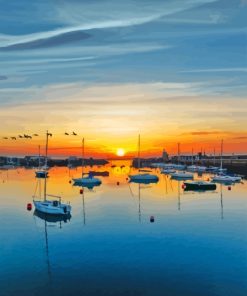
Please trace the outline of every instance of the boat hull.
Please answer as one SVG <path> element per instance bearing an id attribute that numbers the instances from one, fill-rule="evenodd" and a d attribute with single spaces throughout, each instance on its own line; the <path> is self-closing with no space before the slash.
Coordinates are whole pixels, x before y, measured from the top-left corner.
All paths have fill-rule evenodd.
<path id="1" fill-rule="evenodd" d="M 217 187 L 216 184 L 212 183 L 196 182 L 192 183 L 194 182 L 184 182 L 185 187 L 184 190 L 187 191 L 204 191 L 211 190 L 209 191 L 216 190 Z"/>
<path id="2" fill-rule="evenodd" d="M 189 179 L 193 179 L 194 175 L 193 177 L 193 174 L 185 173 L 175 173 L 171 174 L 171 177 L 175 179 L 185 179 L 183 180 Z"/>
<path id="3" fill-rule="evenodd" d="M 157 183 L 159 180 L 158 176 L 150 174 L 138 174 L 136 175 L 129 175 L 130 182 L 141 183 L 146 183 L 144 184 L 153 183 Z"/>
<path id="4" fill-rule="evenodd" d="M 48 172 L 46 171 L 37 171 L 35 172 L 36 178 L 44 178 L 48 177 Z"/>
<path id="5" fill-rule="evenodd" d="M 70 215 L 71 210 L 71 206 L 67 204 L 61 204 L 56 201 L 33 201 L 35 207 L 35 211 L 36 210 L 42 213 L 53 215 Z"/>
<path id="6" fill-rule="evenodd" d="M 73 179 L 74 185 L 78 186 L 89 187 L 89 188 L 92 187 L 101 185 L 101 183 L 102 183 L 100 179 L 92 177 L 93 178 L 79 178 Z"/>

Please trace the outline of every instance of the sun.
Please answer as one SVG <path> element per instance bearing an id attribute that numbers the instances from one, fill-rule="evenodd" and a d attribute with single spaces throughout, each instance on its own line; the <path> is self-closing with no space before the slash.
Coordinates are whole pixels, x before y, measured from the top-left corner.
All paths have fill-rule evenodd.
<path id="1" fill-rule="evenodd" d="M 116 152 L 116 155 L 120 157 L 124 156 L 125 154 L 125 150 L 122 148 L 118 148 Z"/>

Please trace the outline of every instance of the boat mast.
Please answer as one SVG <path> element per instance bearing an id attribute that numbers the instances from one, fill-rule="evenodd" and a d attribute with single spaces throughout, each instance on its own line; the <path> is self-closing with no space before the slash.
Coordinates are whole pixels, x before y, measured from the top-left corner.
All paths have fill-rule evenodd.
<path id="1" fill-rule="evenodd" d="M 46 136 L 46 140 L 45 155 L 45 177 L 44 192 L 44 200 L 46 200 L 46 188 L 47 186 L 46 187 L 47 179 L 47 165 L 48 149 L 48 140 L 49 136 L 52 136 L 52 134 L 48 132 L 48 131 L 47 129 Z"/>
<path id="2" fill-rule="evenodd" d="M 214 166 L 215 164 L 215 146 L 214 148 Z"/>
<path id="3" fill-rule="evenodd" d="M 193 152 L 194 152 L 192 147 L 192 166 L 193 164 Z"/>
<path id="4" fill-rule="evenodd" d="M 222 158 L 223 154 L 223 138 L 221 141 L 221 162 L 220 167 L 222 170 L 223 162 Z"/>
<path id="5" fill-rule="evenodd" d="M 178 165 L 180 162 L 180 143 L 178 143 Z"/>
<path id="6" fill-rule="evenodd" d="M 39 159 L 38 168 L 40 171 L 40 144 L 38 147 L 39 155 Z"/>
<path id="7" fill-rule="evenodd" d="M 44 190 L 44 201 L 46 201 L 46 197 L 47 181 L 47 163 L 48 147 L 48 140 L 49 134 L 47 130 L 46 135 L 46 139 L 45 154 L 45 175 Z"/>
<path id="8" fill-rule="evenodd" d="M 140 170 L 140 135 L 139 133 L 138 142 L 138 170 Z"/>
<path id="9" fill-rule="evenodd" d="M 85 151 L 84 142 L 85 142 L 83 137 L 82 142 L 82 177 L 83 179 L 84 171 L 84 159 Z"/>

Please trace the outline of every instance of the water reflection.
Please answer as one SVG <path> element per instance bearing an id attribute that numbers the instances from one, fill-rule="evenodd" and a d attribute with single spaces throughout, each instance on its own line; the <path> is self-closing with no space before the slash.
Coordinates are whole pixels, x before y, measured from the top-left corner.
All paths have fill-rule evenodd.
<path id="1" fill-rule="evenodd" d="M 220 197 L 221 211 L 221 217 L 222 221 L 224 218 L 224 214 L 223 201 L 223 197 L 222 186 L 224 185 L 220 184 Z"/>
<path id="2" fill-rule="evenodd" d="M 54 168 L 50 169 L 49 188 L 63 195 L 65 199 L 70 200 L 73 209 L 72 217 L 57 217 L 26 210 L 26 204 L 30 202 L 33 192 L 42 198 L 43 190 L 43 180 L 35 180 L 33 170 L 20 169 L 20 175 L 15 171 L 9 171 L 9 181 L 0 185 L 1 200 L 0 233 L 1 237 L 0 252 L 0 290 L 4 296 L 17 295 L 79 295 L 83 293 L 87 295 L 164 295 L 168 290 L 170 295 L 200 295 L 205 296 L 246 295 L 246 250 L 247 238 L 245 228 L 240 226 L 246 225 L 247 183 L 234 185 L 230 191 L 224 184 L 217 185 L 217 192 L 189 192 L 182 189 L 182 181 L 173 180 L 168 176 L 159 175 L 160 181 L 155 184 L 130 183 L 126 180 L 127 174 L 116 172 L 109 165 L 101 169 L 109 172 L 109 177 L 105 178 L 100 187 L 89 188 L 72 185 L 69 181 L 67 168 Z M 151 223 L 150 216 L 154 215 L 156 223 Z M 215 283 L 211 284 L 213 274 Z M 191 284 L 191 277 L 196 280 Z M 12 288 L 9 282 L 15 283 Z M 206 179 L 211 175 L 204 175 Z M 19 277 L 23 273 L 26 277 Z"/>
<path id="3" fill-rule="evenodd" d="M 48 227 L 57 227 L 57 225 L 59 229 L 62 229 L 62 223 L 66 223 L 70 221 L 71 217 L 71 215 L 66 216 L 56 215 L 51 215 L 40 212 L 36 210 L 35 210 L 33 214 L 35 218 L 37 218 L 43 221 L 44 223 L 45 252 L 48 280 L 47 288 L 48 288 L 51 294 L 53 290 L 52 279 L 52 272 L 50 260 L 49 246 L 49 242 Z M 37 224 L 37 221 L 34 222 Z"/>

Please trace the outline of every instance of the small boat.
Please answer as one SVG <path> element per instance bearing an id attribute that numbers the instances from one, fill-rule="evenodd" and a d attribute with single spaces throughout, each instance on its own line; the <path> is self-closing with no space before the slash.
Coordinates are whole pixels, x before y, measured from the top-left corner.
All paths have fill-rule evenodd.
<path id="1" fill-rule="evenodd" d="M 73 181 L 75 186 L 79 186 L 91 188 L 95 186 L 98 186 L 102 184 L 100 183 L 102 183 L 100 179 L 96 178 L 95 178 L 89 174 L 87 177 L 78 178 L 74 178 Z"/>
<path id="2" fill-rule="evenodd" d="M 36 171 L 35 172 L 36 178 L 44 178 L 48 177 L 48 172 L 44 170 L 38 170 Z"/>
<path id="3" fill-rule="evenodd" d="M 40 152 L 40 144 L 39 147 L 39 162 L 38 169 L 39 170 L 35 171 L 36 178 L 44 178 L 48 177 L 48 173 L 47 169 L 44 168 L 44 166 L 41 170 Z M 46 152 L 45 163 L 47 163 L 47 149 Z"/>
<path id="4" fill-rule="evenodd" d="M 93 174 L 91 173 L 86 177 L 84 177 L 84 164 L 85 146 L 85 142 L 83 137 L 82 142 L 82 163 L 81 167 L 82 169 L 82 174 L 81 178 L 74 178 L 73 181 L 75 186 L 84 186 L 89 188 L 93 188 L 94 186 L 98 186 L 102 183 L 100 179 L 98 178 L 93 177 Z"/>
<path id="5" fill-rule="evenodd" d="M 44 200 L 42 201 L 33 200 L 34 205 L 36 210 L 43 213 L 54 215 L 70 215 L 71 210 L 71 206 L 69 204 L 61 202 L 61 198 L 60 196 L 50 195 L 46 195 Z M 47 200 L 47 196 L 52 197 L 57 199 L 55 200 Z"/>
<path id="6" fill-rule="evenodd" d="M 130 182 L 141 183 L 147 184 L 150 183 L 155 183 L 159 181 L 159 179 L 157 175 L 146 173 L 141 174 L 139 173 L 140 174 L 130 175 L 129 176 Z M 139 134 L 138 143 L 138 172 L 142 171 L 140 169 L 140 136 Z"/>
<path id="7" fill-rule="evenodd" d="M 213 166 L 211 166 L 207 168 L 207 172 L 212 173 L 226 173 L 227 171 L 227 169 L 226 168 L 222 168 Z"/>
<path id="8" fill-rule="evenodd" d="M 215 185 L 217 184 L 209 182 L 203 181 L 192 181 L 190 182 L 184 182 L 184 190 L 189 191 L 194 191 L 192 190 L 198 191 L 215 190 L 217 186 Z"/>
<path id="9" fill-rule="evenodd" d="M 177 172 L 173 169 L 164 169 L 159 172 L 162 174 L 171 174 Z"/>
<path id="10" fill-rule="evenodd" d="M 159 180 L 158 176 L 151 174 L 136 174 L 134 175 L 129 175 L 130 181 L 131 182 L 142 183 L 146 184 L 151 183 L 157 183 Z"/>
<path id="11" fill-rule="evenodd" d="M 206 172 L 207 168 L 206 166 L 197 166 L 197 172 Z"/>
<path id="12" fill-rule="evenodd" d="M 109 172 L 107 171 L 89 171 L 89 175 L 90 174 L 93 176 L 99 176 L 108 177 L 109 176 Z"/>
<path id="13" fill-rule="evenodd" d="M 217 174 L 219 175 L 215 175 L 212 179 L 212 181 L 216 182 L 229 183 L 239 182 L 243 179 L 239 176 L 234 176 L 223 174 Z"/>
<path id="14" fill-rule="evenodd" d="M 185 170 L 186 166 L 181 164 L 174 164 L 173 167 L 174 169 L 179 170 Z"/>
<path id="15" fill-rule="evenodd" d="M 53 195 L 49 195 L 46 193 L 47 185 L 47 176 L 45 176 L 44 181 L 44 196 L 43 200 L 37 200 L 35 196 L 33 196 L 33 203 L 35 207 L 36 210 L 42 213 L 54 215 L 69 215 L 71 211 L 71 206 L 67 203 L 62 203 L 61 201 L 61 197 L 59 196 Z M 46 137 L 46 155 L 47 157 L 48 145 L 48 139 L 51 135 L 47 130 Z M 53 199 L 52 200 L 48 200 L 47 197 L 52 197 Z"/>
<path id="16" fill-rule="evenodd" d="M 198 167 L 195 165 L 191 165 L 187 167 L 187 170 L 191 172 L 197 172 Z"/>
<path id="17" fill-rule="evenodd" d="M 194 177 L 192 173 L 182 172 L 176 172 L 171 174 L 170 174 L 172 178 L 177 179 L 175 178 L 180 179 L 193 179 L 193 177 Z"/>

